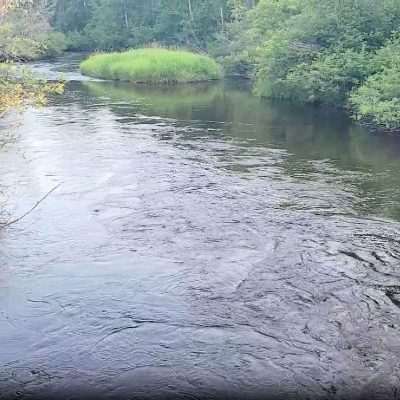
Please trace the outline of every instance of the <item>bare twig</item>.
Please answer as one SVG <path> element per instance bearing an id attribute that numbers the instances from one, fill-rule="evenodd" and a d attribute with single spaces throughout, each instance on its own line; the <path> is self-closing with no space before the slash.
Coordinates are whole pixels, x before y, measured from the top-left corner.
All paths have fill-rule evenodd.
<path id="1" fill-rule="evenodd" d="M 61 186 L 61 183 L 59 183 L 48 192 L 38 201 L 34 204 L 34 206 L 25 213 L 19 217 L 11 221 L 6 223 L 0 224 L 0 229 L 3 229 L 21 221 L 24 218 L 34 211 L 40 204 L 44 201 L 56 190 Z"/>

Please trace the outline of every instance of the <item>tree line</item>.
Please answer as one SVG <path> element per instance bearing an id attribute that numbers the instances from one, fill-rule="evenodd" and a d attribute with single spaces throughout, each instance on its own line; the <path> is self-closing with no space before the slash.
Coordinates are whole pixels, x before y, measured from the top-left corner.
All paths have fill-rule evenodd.
<path id="1" fill-rule="evenodd" d="M 55 29 L 64 33 L 68 40 L 69 47 L 76 50 L 87 49 L 94 49 L 111 50 L 130 47 L 137 47 L 145 44 L 154 43 L 171 46 L 185 46 L 196 49 L 205 50 L 230 21 L 230 12 L 231 8 L 228 0 L 55 0 L 48 5 L 53 14 L 51 20 Z"/>

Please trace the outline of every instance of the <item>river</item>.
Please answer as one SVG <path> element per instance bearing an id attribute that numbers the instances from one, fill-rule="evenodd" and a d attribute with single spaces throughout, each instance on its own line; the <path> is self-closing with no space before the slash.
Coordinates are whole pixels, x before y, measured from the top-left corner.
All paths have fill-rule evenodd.
<path id="1" fill-rule="evenodd" d="M 1 121 L 1 130 L 9 142 L 0 149 L 0 198 L 2 222 L 21 216 L 56 185 L 61 185 L 23 219 L 0 232 L 0 398 L 144 398 L 199 399 L 318 398 L 322 399 L 363 398 L 398 398 L 400 387 L 400 137 L 369 133 L 339 112 L 266 101 L 252 96 L 245 82 L 227 80 L 221 83 L 157 88 L 87 79 L 78 74 L 78 58 L 72 54 L 51 63 L 41 62 L 32 67 L 50 80 L 61 72 L 67 81 L 65 94 L 51 99 L 46 108 L 30 109 Z"/>

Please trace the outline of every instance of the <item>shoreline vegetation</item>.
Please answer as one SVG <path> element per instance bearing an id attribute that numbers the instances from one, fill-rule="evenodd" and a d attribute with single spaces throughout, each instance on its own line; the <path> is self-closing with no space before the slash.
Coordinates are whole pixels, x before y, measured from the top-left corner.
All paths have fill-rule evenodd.
<path id="1" fill-rule="evenodd" d="M 400 2 L 396 0 L 291 0 L 260 0 L 251 10 L 242 10 L 240 15 L 234 19 L 231 25 L 231 39 L 227 41 L 228 49 L 224 58 L 227 66 L 233 70 L 248 70 L 254 81 L 254 92 L 261 97 L 289 100 L 297 103 L 323 105 L 344 109 L 357 121 L 369 129 L 400 133 Z"/>
<path id="2" fill-rule="evenodd" d="M 125 52 L 118 52 L 93 55 L 81 63 L 80 69 L 83 74 L 97 78 L 121 81 L 128 81 L 136 83 L 161 84 L 190 83 L 222 79 L 222 69 L 214 60 L 207 56 L 193 53 L 182 50 L 171 50 L 159 48 L 141 49 L 129 50 Z"/>
<path id="3" fill-rule="evenodd" d="M 42 105 L 46 103 L 48 94 L 59 94 L 63 92 L 64 85 L 63 81 L 50 83 L 36 78 L 30 73 L 29 69 L 18 64 L 34 60 L 53 57 L 61 54 L 66 48 L 64 33 L 54 31 L 51 25 L 41 0 L 33 2 L 28 0 L 7 0 L 0 3 L 0 118 L 11 110 L 20 109 L 27 105 Z"/>
<path id="4" fill-rule="evenodd" d="M 21 0 L 15 1 L 9 0 L 5 2 L 9 7 L 0 8 L 0 62 L 27 62 L 47 58 L 51 58 L 62 54 L 67 48 L 66 36 L 61 32 L 54 30 L 50 23 L 50 19 L 43 5 L 40 0 L 33 2 L 26 0 Z"/>
<path id="5" fill-rule="evenodd" d="M 400 0 L 274 0 L 145 0 L 123 0 L 117 3 L 106 0 L 7 0 L 8 7 L 0 10 L 0 61 L 25 61 L 57 55 L 66 50 L 104 53 L 97 54 L 82 63 L 82 72 L 94 77 L 154 84 L 203 81 L 220 79 L 223 73 L 227 76 L 245 76 L 252 80 L 254 93 L 259 97 L 287 100 L 300 104 L 313 104 L 345 109 L 355 120 L 371 129 L 400 133 Z M 167 48 L 189 49 L 194 53 L 178 52 L 174 56 Z"/>
<path id="6" fill-rule="evenodd" d="M 20 66 L 18 67 L 8 63 L 0 63 L 0 118 L 11 110 L 19 110 L 28 105 L 42 106 L 46 104 L 48 96 L 53 94 L 58 95 L 63 93 L 64 89 L 64 81 L 52 82 L 48 82 L 35 78 L 29 71 Z"/>

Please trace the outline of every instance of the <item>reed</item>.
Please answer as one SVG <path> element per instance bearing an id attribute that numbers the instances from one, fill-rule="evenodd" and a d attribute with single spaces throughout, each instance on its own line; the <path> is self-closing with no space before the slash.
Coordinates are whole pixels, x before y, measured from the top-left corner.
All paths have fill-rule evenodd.
<path id="1" fill-rule="evenodd" d="M 125 81 L 129 81 L 138 83 L 167 84 L 189 82 L 196 82 L 220 79 L 222 75 L 221 67 L 212 59 L 208 56 L 197 54 L 182 50 L 172 50 L 157 48 L 150 48 L 146 49 L 131 50 L 119 53 L 97 54 L 91 56 L 80 65 L 81 71 L 84 75 L 98 78 Z"/>

